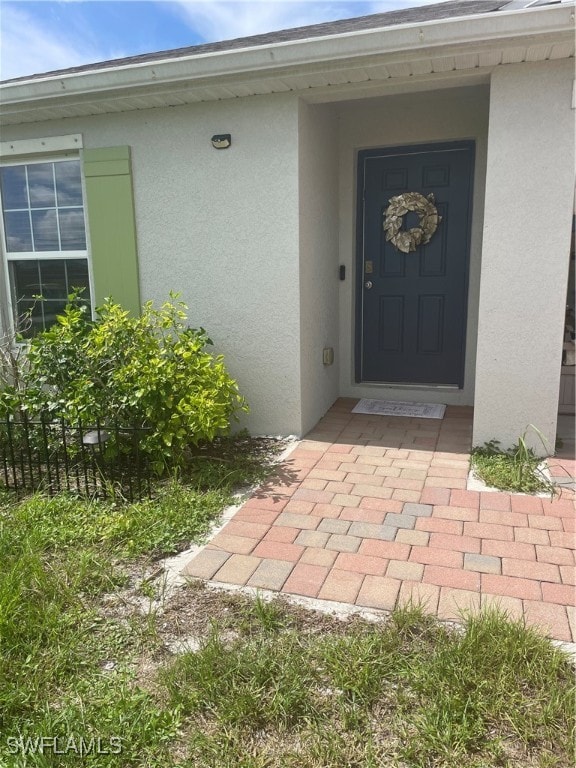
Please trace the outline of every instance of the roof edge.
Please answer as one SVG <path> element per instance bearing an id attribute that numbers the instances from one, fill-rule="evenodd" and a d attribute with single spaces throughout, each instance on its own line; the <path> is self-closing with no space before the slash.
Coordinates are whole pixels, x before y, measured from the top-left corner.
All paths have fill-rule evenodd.
<path id="1" fill-rule="evenodd" d="M 1 106 L 41 102 L 45 104 L 58 101 L 65 97 L 91 96 L 105 98 L 106 94 L 141 87 L 151 87 L 234 75 L 269 76 L 278 70 L 299 69 L 325 62 L 351 61 L 369 56 L 415 52 L 422 49 L 447 48 L 476 43 L 495 44 L 502 40 L 526 37 L 534 37 L 574 32 L 575 4 L 563 4 L 508 11 L 504 10 L 488 13 L 369 29 L 274 43 L 267 45 L 196 54 L 188 56 L 50 76 L 28 80 L 13 80 L 0 83 Z M 194 61 L 194 72 L 189 66 Z"/>

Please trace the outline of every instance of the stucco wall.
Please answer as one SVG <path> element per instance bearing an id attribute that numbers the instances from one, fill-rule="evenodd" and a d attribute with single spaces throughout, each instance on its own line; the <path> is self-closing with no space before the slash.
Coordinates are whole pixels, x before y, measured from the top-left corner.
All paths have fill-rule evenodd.
<path id="1" fill-rule="evenodd" d="M 541 431 L 552 449 L 555 438 L 572 211 L 574 195 L 574 112 L 571 106 L 574 71 L 571 60 L 501 67 L 494 72 L 491 84 L 486 201 L 475 405 L 474 443 L 479 444 L 496 437 L 505 447 L 513 444 L 531 422 Z M 532 434 L 532 445 L 543 452 L 540 441 Z"/>
<path id="2" fill-rule="evenodd" d="M 340 127 L 339 155 L 340 179 L 340 261 L 347 266 L 347 280 L 340 284 L 340 392 L 342 396 L 384 398 L 388 399 L 468 405 L 474 403 L 474 388 L 478 303 L 482 239 L 483 205 L 485 176 L 489 94 L 487 86 L 475 86 L 391 96 L 369 101 L 356 101 L 339 107 Z M 468 311 L 464 386 L 462 390 L 439 387 L 412 386 L 408 387 L 358 384 L 354 380 L 355 238 L 357 152 L 361 149 L 454 140 L 475 139 L 476 147 L 468 302 Z"/>
<path id="3" fill-rule="evenodd" d="M 179 290 L 190 307 L 190 323 L 206 327 L 253 409 L 244 422 L 254 433 L 301 433 L 309 430 L 338 395 L 475 405 L 475 444 L 497 437 L 504 443 L 514 442 L 530 420 L 554 442 L 570 227 L 574 189 L 574 113 L 570 108 L 573 72 L 571 61 L 497 67 L 491 85 L 453 88 L 324 105 L 300 104 L 294 93 L 25 125 L 4 129 L 3 140 L 82 133 L 85 148 L 130 144 L 132 151 L 142 299 L 164 300 L 171 289 Z M 468 307 L 465 383 L 463 389 L 361 385 L 354 383 L 354 341 L 356 158 L 359 149 L 475 138 L 476 152 Z M 232 133 L 232 148 L 216 152 L 209 143 L 212 133 Z M 322 366 L 322 348 L 334 346 L 335 365 Z M 338 264 L 346 266 L 346 281 L 338 282 Z M 490 111 L 490 154 L 486 179 L 489 107 Z"/>
<path id="4" fill-rule="evenodd" d="M 299 122 L 300 256 L 300 303 L 302 434 L 310 430 L 338 396 L 338 374 L 339 360 L 338 337 L 338 190 L 337 125 L 332 107 L 312 106 L 301 101 Z M 335 357 L 334 364 L 323 366 L 322 354 L 325 347 L 333 347 Z"/>
<path id="5" fill-rule="evenodd" d="M 255 433 L 299 433 L 301 426 L 300 401 L 300 336 L 298 262 L 298 105 L 296 97 L 288 94 L 74 119 L 11 127 L 3 131 L 3 140 L 82 133 L 85 147 L 131 145 L 142 299 L 163 301 L 171 289 L 179 291 L 190 308 L 190 324 L 205 326 L 249 401 L 251 412 L 244 422 Z M 232 133 L 231 149 L 216 151 L 209 141 L 214 133 Z"/>

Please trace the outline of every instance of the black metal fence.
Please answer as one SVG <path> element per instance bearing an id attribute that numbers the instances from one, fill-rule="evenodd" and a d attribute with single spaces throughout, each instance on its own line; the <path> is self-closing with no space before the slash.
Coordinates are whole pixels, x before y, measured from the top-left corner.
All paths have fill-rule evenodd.
<path id="1" fill-rule="evenodd" d="M 0 421 L 0 483 L 20 496 L 36 491 L 42 491 L 52 495 L 66 491 L 85 497 L 102 499 L 111 498 L 134 501 L 152 497 L 151 473 L 148 458 L 140 449 L 147 430 L 123 427 L 116 423 L 89 425 L 45 418 L 37 420 L 28 419 L 24 413 L 17 419 L 7 417 Z"/>

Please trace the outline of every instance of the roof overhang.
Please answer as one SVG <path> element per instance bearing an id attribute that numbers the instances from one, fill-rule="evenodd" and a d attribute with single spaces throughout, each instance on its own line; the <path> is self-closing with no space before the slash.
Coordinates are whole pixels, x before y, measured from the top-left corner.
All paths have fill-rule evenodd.
<path id="1" fill-rule="evenodd" d="M 133 63 L 0 84 L 0 123 L 5 125 L 68 117 L 160 107 L 270 93 L 316 89 L 340 92 L 345 84 L 378 83 L 393 86 L 431 76 L 448 81 L 454 73 L 478 75 L 498 65 L 574 57 L 575 5 L 566 3 L 520 10 L 506 11 L 351 32 L 328 36 L 138 63 Z"/>

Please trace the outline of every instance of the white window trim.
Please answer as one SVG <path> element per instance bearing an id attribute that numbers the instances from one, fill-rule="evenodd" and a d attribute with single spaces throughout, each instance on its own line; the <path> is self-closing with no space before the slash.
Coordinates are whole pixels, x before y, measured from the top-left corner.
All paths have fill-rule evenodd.
<path id="1" fill-rule="evenodd" d="M 83 148 L 83 141 L 82 134 L 72 134 L 68 135 L 31 139 L 0 142 L 0 160 L 4 160 L 5 157 L 39 155 L 45 155 L 49 153 L 71 150 L 78 152 Z"/>
<path id="2" fill-rule="evenodd" d="M 0 332 L 10 332 L 14 330 L 14 309 L 10 287 L 9 262 L 24 260 L 66 260 L 82 258 L 87 259 L 91 311 L 94 317 L 94 284 L 90 248 L 86 201 L 86 187 L 82 164 L 81 151 L 83 145 L 82 134 L 22 140 L 7 142 L 0 142 L 0 166 L 5 167 L 51 162 L 60 162 L 77 158 L 80 162 L 86 246 L 86 250 L 60 251 L 9 252 L 7 247 L 4 224 L 4 209 L 0 190 L 0 246 L 2 250 L 0 257 L 3 263 L 0 272 Z"/>

